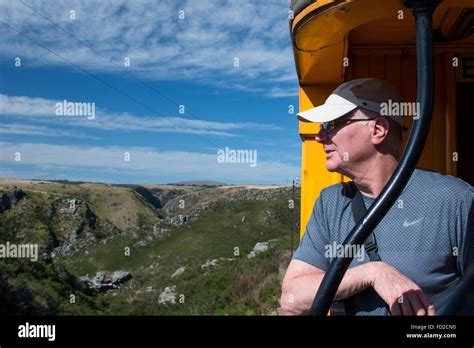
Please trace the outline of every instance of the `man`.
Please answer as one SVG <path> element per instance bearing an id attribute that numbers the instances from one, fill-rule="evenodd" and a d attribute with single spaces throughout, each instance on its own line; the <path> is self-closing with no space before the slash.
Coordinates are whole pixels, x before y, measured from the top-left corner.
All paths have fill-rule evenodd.
<path id="1" fill-rule="evenodd" d="M 381 261 L 371 261 L 361 245 L 364 258 L 354 258 L 338 289 L 335 299 L 343 301 L 347 315 L 433 315 L 448 302 L 467 269 L 474 261 L 473 201 L 474 191 L 470 185 L 457 178 L 416 168 L 403 192 L 373 232 Z M 385 186 L 398 164 L 402 142 L 403 118 L 396 115 L 380 115 L 388 103 L 398 103 L 402 100 L 396 88 L 386 81 L 372 78 L 349 81 L 339 86 L 322 105 L 299 114 L 299 120 L 322 123 L 315 140 L 323 146 L 327 161 L 326 169 L 350 177 L 362 195 L 364 203 L 368 208 Z M 317 199 L 303 238 L 289 266 L 282 285 L 281 305 L 284 314 L 308 314 L 316 293 L 332 257 L 342 257 L 328 251 L 336 245 L 340 246 L 355 224 L 352 212 L 352 200 L 348 190 L 349 184 L 340 183 L 323 189 Z"/>

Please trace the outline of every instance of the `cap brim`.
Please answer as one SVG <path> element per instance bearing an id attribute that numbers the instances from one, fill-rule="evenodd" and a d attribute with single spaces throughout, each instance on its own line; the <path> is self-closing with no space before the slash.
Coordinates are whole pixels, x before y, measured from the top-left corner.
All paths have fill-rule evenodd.
<path id="1" fill-rule="evenodd" d="M 357 108 L 357 105 L 348 103 L 344 104 L 324 104 L 320 106 L 301 112 L 297 114 L 297 118 L 301 121 L 306 122 L 315 122 L 319 123 L 332 121 L 340 117 Z"/>

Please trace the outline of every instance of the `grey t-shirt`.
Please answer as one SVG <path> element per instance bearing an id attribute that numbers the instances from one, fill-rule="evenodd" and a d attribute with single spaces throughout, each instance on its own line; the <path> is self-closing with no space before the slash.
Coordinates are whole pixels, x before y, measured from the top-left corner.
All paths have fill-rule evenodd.
<path id="1" fill-rule="evenodd" d="M 458 178 L 416 168 L 403 192 L 374 231 L 381 260 L 395 268 L 417 284 L 433 303 L 438 312 L 450 300 L 451 296 L 468 267 L 474 263 L 474 227 L 473 187 Z M 326 271 L 331 261 L 328 245 L 342 244 L 344 240 L 355 224 L 352 213 L 351 201 L 347 184 L 339 183 L 322 190 L 315 204 L 304 235 L 293 258 L 303 261 Z M 373 289 L 369 288 L 349 298 L 344 301 L 347 315 L 390 315 L 389 308 Z M 369 261 L 368 254 L 364 253 L 365 257 L 356 257 L 349 266 L 353 267 Z M 365 205 L 369 207 L 373 202 L 371 198 L 363 195 Z"/>

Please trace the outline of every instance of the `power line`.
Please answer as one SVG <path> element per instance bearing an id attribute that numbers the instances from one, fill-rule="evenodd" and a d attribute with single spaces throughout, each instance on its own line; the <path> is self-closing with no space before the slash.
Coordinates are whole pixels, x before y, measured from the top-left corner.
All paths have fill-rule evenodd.
<path id="1" fill-rule="evenodd" d="M 24 6 L 28 8 L 35 13 L 51 24 L 58 28 L 74 39 L 82 45 L 87 48 L 106 61 L 111 64 L 117 69 L 122 72 L 123 72 L 152 91 L 159 96 L 168 101 L 175 106 L 179 107 L 180 103 L 165 95 L 149 84 L 141 79 L 140 78 L 123 67 L 117 64 L 109 58 L 105 56 L 69 31 L 63 27 L 56 23 L 51 20 L 40 12 L 34 8 L 26 4 L 22 0 L 18 1 Z M 194 120 L 200 121 L 199 116 L 188 110 L 186 110 L 186 114 L 190 115 Z M 234 141 L 234 143 L 240 145 L 240 144 Z"/>
<path id="2" fill-rule="evenodd" d="M 85 69 L 78 65 L 72 62 L 68 59 L 55 52 L 46 46 L 40 43 L 26 35 L 22 33 L 5 23 L 0 20 L 0 24 L 2 24 L 10 30 L 20 35 L 46 50 L 69 64 L 80 70 L 89 76 L 93 78 L 122 95 L 126 97 L 134 102 L 150 111 L 154 114 L 165 119 L 166 117 L 157 111 L 143 103 L 134 97 L 119 89 L 115 87 L 106 81 L 99 77 L 91 73 Z M 220 149 L 220 146 L 209 140 L 197 134 L 192 134 L 191 134 L 200 138 L 206 142 Z M 181 124 L 174 122 L 172 118 L 166 118 L 179 127 Z"/>

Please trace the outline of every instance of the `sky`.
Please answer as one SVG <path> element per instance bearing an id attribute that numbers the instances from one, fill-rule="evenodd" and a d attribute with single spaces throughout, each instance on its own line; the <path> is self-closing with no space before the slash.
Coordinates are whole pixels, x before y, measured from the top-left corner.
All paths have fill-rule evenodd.
<path id="1" fill-rule="evenodd" d="M 117 183 L 165 183 L 207 179 L 232 184 L 285 184 L 300 175 L 301 147 L 295 113 L 298 109 L 298 85 L 290 39 L 288 22 L 289 0 L 156 0 L 62 1 L 0 0 L 0 178 L 44 179 Z M 75 105 L 86 105 L 88 113 L 84 114 Z"/>

